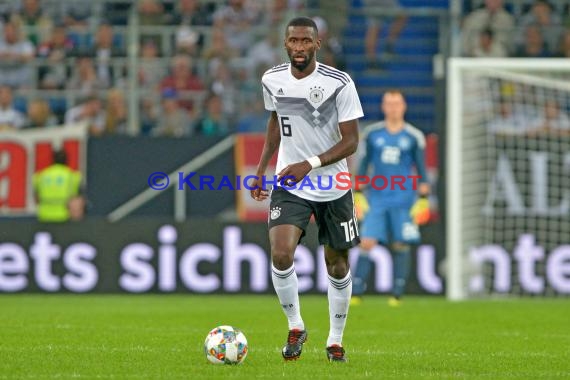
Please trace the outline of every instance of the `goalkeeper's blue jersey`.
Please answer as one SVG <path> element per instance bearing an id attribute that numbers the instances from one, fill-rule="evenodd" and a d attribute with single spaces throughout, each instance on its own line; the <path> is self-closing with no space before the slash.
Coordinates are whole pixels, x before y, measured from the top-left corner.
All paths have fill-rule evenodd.
<path id="1" fill-rule="evenodd" d="M 363 135 L 365 154 L 360 164 L 358 172 L 359 175 L 368 175 L 377 187 L 382 189 L 375 189 L 371 184 L 367 185 L 366 195 L 371 207 L 381 207 L 385 208 L 400 207 L 404 208 L 411 207 L 416 198 L 417 188 L 421 182 L 429 182 L 426 175 L 424 154 L 425 148 L 425 137 L 420 130 L 407 123 L 402 130 L 394 134 L 390 133 L 385 126 L 385 122 L 381 121 L 370 125 L 365 129 Z M 413 180 L 407 176 L 422 176 L 416 180 L 415 190 Z M 405 179 L 402 188 L 394 183 Z"/>

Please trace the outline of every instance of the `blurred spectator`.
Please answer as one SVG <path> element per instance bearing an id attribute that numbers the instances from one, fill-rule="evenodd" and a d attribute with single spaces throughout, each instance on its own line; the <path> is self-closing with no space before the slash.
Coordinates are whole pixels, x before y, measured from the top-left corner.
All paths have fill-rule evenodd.
<path id="1" fill-rule="evenodd" d="M 500 99 L 499 105 L 498 116 L 489 122 L 488 127 L 488 132 L 490 133 L 504 135 L 524 135 L 528 130 L 528 122 L 526 117 L 521 113 L 513 110 L 513 105 L 509 99 Z"/>
<path id="2" fill-rule="evenodd" d="M 262 65 L 267 69 L 284 62 L 283 55 L 284 50 L 282 45 L 283 43 L 282 34 L 275 30 L 270 30 L 264 37 L 264 38 L 253 45 L 248 51 L 246 56 L 247 62 L 247 68 L 253 71 L 258 65 Z"/>
<path id="3" fill-rule="evenodd" d="M 139 76 L 138 74 L 139 84 L 144 88 L 155 88 L 163 77 L 165 76 L 165 70 L 158 56 L 158 47 L 154 41 L 151 39 L 143 42 L 141 49 L 141 58 L 139 62 Z"/>
<path id="4" fill-rule="evenodd" d="M 14 3 L 14 2 L 13 2 L 4 1 L 0 2 L 0 16 L 4 16 L 0 18 L 0 24 L 1 24 L 3 20 L 2 18 L 13 13 L 18 9 Z"/>
<path id="5" fill-rule="evenodd" d="M 97 96 L 89 96 L 80 104 L 68 110 L 65 115 L 65 124 L 82 123 L 87 123 L 91 135 L 100 135 L 104 133 L 106 119 L 105 114 L 102 110 L 102 102 Z"/>
<path id="6" fill-rule="evenodd" d="M 161 2 L 154 0 L 142 0 L 137 3 L 138 6 L 139 22 L 143 29 L 141 32 L 141 37 L 146 40 L 152 40 L 158 47 L 159 51 L 164 53 L 163 49 L 166 47 L 162 45 L 162 40 L 159 33 L 144 30 L 144 26 L 150 26 L 163 25 L 167 19 L 167 17 L 164 12 L 164 8 Z"/>
<path id="7" fill-rule="evenodd" d="M 295 1 L 287 0 L 275 0 L 266 2 L 266 10 L 264 10 L 264 17 L 263 24 L 274 31 L 278 36 L 281 43 L 284 37 L 283 34 L 286 28 L 287 23 L 293 18 L 298 15 L 296 11 L 300 9 L 300 5 L 295 3 Z M 281 62 L 283 62 L 288 58 L 285 51 L 283 51 Z"/>
<path id="8" fill-rule="evenodd" d="M 184 25 L 177 29 L 175 37 L 175 42 L 176 54 L 184 54 L 189 55 L 193 57 L 198 57 L 200 48 L 199 45 L 200 35 L 195 31 L 188 26 Z"/>
<path id="9" fill-rule="evenodd" d="M 238 57 L 238 52 L 229 46 L 222 30 L 220 29 L 212 29 L 211 38 L 209 46 L 207 46 L 203 53 L 203 57 L 207 62 L 208 74 L 211 75 L 216 71 L 218 65 L 222 62 L 229 62 L 233 58 Z"/>
<path id="10" fill-rule="evenodd" d="M 525 39 L 522 45 L 519 46 L 515 54 L 515 57 L 540 58 L 544 58 L 550 56 L 543 38 L 541 31 L 539 27 L 534 25 L 531 25 L 526 28 L 525 33 Z"/>
<path id="11" fill-rule="evenodd" d="M 548 53 L 551 54 L 557 51 L 559 42 L 563 31 L 562 23 L 560 16 L 554 13 L 549 3 L 545 0 L 535 0 L 529 12 L 522 17 L 519 24 L 519 30 L 517 42 L 519 45 L 526 43 L 523 41 L 524 35 L 530 26 L 537 26 L 544 40 Z"/>
<path id="12" fill-rule="evenodd" d="M 106 20 L 110 23 L 115 26 L 126 26 L 128 23 L 128 19 L 131 12 L 131 8 L 133 7 L 133 2 L 129 0 L 115 0 L 111 1 L 105 1 L 102 10 Z"/>
<path id="13" fill-rule="evenodd" d="M 231 132 L 231 126 L 229 118 L 223 111 L 222 99 L 218 95 L 210 94 L 206 100 L 204 111 L 196 123 L 194 127 L 197 133 L 206 136 L 225 136 Z"/>
<path id="14" fill-rule="evenodd" d="M 489 28 L 493 32 L 494 40 L 501 45 L 506 51 L 510 52 L 512 38 L 512 34 L 514 29 L 515 21 L 514 17 L 503 8 L 503 0 L 485 0 L 485 4 L 484 8 L 472 12 L 464 19 L 462 35 L 464 54 L 469 56 L 477 47 L 481 32 Z"/>
<path id="15" fill-rule="evenodd" d="M 31 85 L 32 75 L 32 68 L 29 64 L 34 56 L 34 47 L 30 41 L 23 39 L 19 23 L 15 21 L 10 21 L 4 24 L 3 29 L 4 34 L 3 39 L 0 39 L 0 84 L 4 84 L 13 87 L 25 87 Z"/>
<path id="16" fill-rule="evenodd" d="M 26 30 L 27 39 L 37 46 L 47 38 L 51 33 L 53 22 L 51 18 L 41 9 L 39 0 L 22 0 L 22 5 L 20 10 L 12 15 L 13 20 L 20 23 Z"/>
<path id="17" fill-rule="evenodd" d="M 99 80 L 92 60 L 90 57 L 81 57 L 77 59 L 76 64 L 73 69 L 71 78 L 68 82 L 67 87 L 68 90 L 77 90 L 81 96 L 86 96 L 94 94 L 101 90 L 107 89 L 107 84 Z"/>
<path id="18" fill-rule="evenodd" d="M 59 124 L 57 118 L 53 114 L 49 106 L 48 102 L 42 99 L 36 99 L 28 102 L 27 107 L 27 121 L 25 127 L 28 128 L 41 128 L 58 126 Z"/>
<path id="19" fill-rule="evenodd" d="M 286 23 L 295 16 L 294 4 L 288 0 L 274 0 L 266 3 L 266 8 L 264 11 L 264 16 L 265 18 L 264 23 L 268 26 L 275 26 L 277 28 L 282 25 L 284 27 L 277 30 L 285 30 Z"/>
<path id="20" fill-rule="evenodd" d="M 102 2 L 95 2 L 83 0 L 67 0 L 51 4 L 55 13 L 54 17 L 60 22 L 63 22 L 69 29 L 74 30 L 82 31 L 91 26 L 95 26 L 96 21 L 94 16 L 102 14 Z M 56 3 L 58 7 L 56 8 Z"/>
<path id="21" fill-rule="evenodd" d="M 237 124 L 237 132 L 244 133 L 258 133 L 265 132 L 269 116 L 269 113 L 265 110 L 264 105 L 263 99 L 258 96 L 249 106 L 246 111 L 240 118 Z"/>
<path id="22" fill-rule="evenodd" d="M 341 43 L 336 37 L 330 35 L 327 22 L 321 16 L 317 16 L 312 18 L 317 26 L 318 32 L 318 36 L 321 40 L 320 61 L 325 64 L 336 68 L 343 71 L 345 68 L 344 55 Z"/>
<path id="23" fill-rule="evenodd" d="M 261 64 L 253 68 L 253 73 L 243 68 L 239 69 L 236 74 L 238 78 L 237 85 L 237 89 L 240 95 L 239 98 L 241 103 L 240 104 L 252 102 L 259 96 L 259 82 L 265 71 L 267 71 L 268 67 L 262 64 Z"/>
<path id="24" fill-rule="evenodd" d="M 161 2 L 157 0 L 139 0 L 138 5 L 139 21 L 141 25 L 161 25 L 165 23 L 166 19 L 164 12 L 164 8 Z"/>
<path id="25" fill-rule="evenodd" d="M 197 0 L 180 0 L 176 5 L 175 13 L 172 16 L 171 24 L 179 25 L 176 36 L 176 52 L 189 54 L 195 57 L 199 55 L 204 45 L 204 36 L 195 30 L 194 26 L 211 26 L 213 23 L 213 11 L 212 4 L 202 4 Z"/>
<path id="26" fill-rule="evenodd" d="M 180 105 L 190 111 L 193 109 L 193 103 L 192 99 L 187 99 L 187 94 L 184 92 L 193 91 L 201 91 L 205 88 L 201 79 L 193 73 L 192 59 L 190 57 L 182 55 L 178 55 L 173 58 L 171 64 L 171 73 L 161 81 L 160 86 L 161 91 L 168 89 L 173 90 L 178 94 Z"/>
<path id="27" fill-rule="evenodd" d="M 253 3 L 248 3 L 244 0 L 228 0 L 228 4 L 214 13 L 214 27 L 223 30 L 228 44 L 231 48 L 239 52 L 240 55 L 245 54 L 246 50 L 252 43 L 253 34 L 250 30 L 258 20 L 259 15 L 256 10 L 252 7 Z"/>
<path id="28" fill-rule="evenodd" d="M 95 37 L 94 45 L 90 49 L 90 54 L 94 60 L 98 80 L 102 82 L 105 87 L 109 87 L 113 85 L 113 79 L 114 75 L 112 66 L 111 65 L 111 58 L 116 57 L 122 57 L 126 55 L 123 49 L 114 45 L 114 37 L 112 24 L 104 23 L 99 25 Z"/>
<path id="29" fill-rule="evenodd" d="M 557 100 L 551 98 L 546 100 L 542 111 L 536 119 L 531 122 L 531 135 L 541 135 L 547 133 L 566 133 L 570 132 L 570 119 L 568 115 L 560 109 L 560 106 Z"/>
<path id="30" fill-rule="evenodd" d="M 159 104 L 150 97 L 146 97 L 141 99 L 140 106 L 140 123 L 141 125 L 140 134 L 144 136 L 154 135 L 156 126 L 158 121 L 158 116 L 160 107 Z"/>
<path id="31" fill-rule="evenodd" d="M 472 54 L 473 57 L 477 57 L 481 58 L 486 57 L 492 58 L 505 57 L 509 56 L 504 46 L 496 41 L 494 38 L 494 32 L 490 29 L 486 29 L 481 32 L 479 39 L 479 42 Z"/>
<path id="32" fill-rule="evenodd" d="M 0 85 L 0 131 L 13 130 L 23 128 L 26 122 L 25 116 L 13 107 L 13 98 L 12 91 L 10 87 L 5 85 Z"/>
<path id="33" fill-rule="evenodd" d="M 120 89 L 115 88 L 109 90 L 107 94 L 105 116 L 105 133 L 112 134 L 126 134 L 127 130 L 128 112 L 124 94 Z"/>
<path id="34" fill-rule="evenodd" d="M 401 32 L 407 23 L 408 17 L 403 9 L 397 0 L 365 0 L 366 6 L 375 7 L 380 10 L 388 10 L 394 12 L 398 12 L 396 16 L 392 15 L 386 16 L 375 16 L 367 17 L 367 28 L 365 38 L 366 57 L 369 64 L 373 67 L 379 66 L 380 63 L 376 53 L 377 51 L 378 40 L 381 30 L 382 19 L 393 19 L 390 25 L 387 39 L 384 45 L 384 53 L 381 55 L 380 60 L 386 60 L 391 58 L 394 53 L 395 44 Z"/>
<path id="35" fill-rule="evenodd" d="M 40 82 L 39 87 L 43 89 L 63 89 L 67 80 L 69 70 L 66 65 L 65 58 L 69 57 L 74 47 L 72 40 L 67 37 L 64 25 L 56 25 L 53 29 L 50 38 L 40 45 L 37 50 L 37 56 L 47 60 L 47 65 L 40 68 Z"/>
<path id="36" fill-rule="evenodd" d="M 221 63 L 218 67 L 211 80 L 209 88 L 211 92 L 217 95 L 221 98 L 223 107 L 223 112 L 228 115 L 234 115 L 236 108 L 235 104 L 236 100 L 240 98 L 241 94 L 238 93 L 236 84 L 234 78 L 235 77 L 231 69 L 226 63 Z"/>
<path id="37" fill-rule="evenodd" d="M 205 26 L 210 26 L 213 22 L 213 12 L 207 9 L 208 5 L 204 4 L 200 4 L 200 0 L 179 0 L 176 5 L 176 11 L 172 17 L 171 24 L 185 25 L 190 26 L 196 26 L 200 25 Z"/>
<path id="38" fill-rule="evenodd" d="M 163 91 L 161 104 L 162 106 L 161 115 L 158 120 L 156 128 L 152 132 L 153 136 L 174 137 L 181 137 L 193 135 L 194 131 L 192 127 L 192 121 L 187 111 L 179 106 L 176 91 L 170 89 Z"/>
<path id="39" fill-rule="evenodd" d="M 557 56 L 559 57 L 566 58 L 570 58 L 570 29 L 567 29 L 563 34 L 561 38 Z"/>

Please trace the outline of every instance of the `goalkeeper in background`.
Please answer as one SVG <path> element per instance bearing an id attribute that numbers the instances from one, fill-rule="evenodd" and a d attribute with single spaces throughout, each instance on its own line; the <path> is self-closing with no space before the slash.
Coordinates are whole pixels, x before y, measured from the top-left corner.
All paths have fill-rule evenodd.
<path id="1" fill-rule="evenodd" d="M 360 252 L 353 278 L 353 290 L 351 304 L 358 305 L 365 290 L 371 267 L 369 251 L 379 242 L 389 248 L 393 256 L 394 268 L 394 281 L 392 296 L 389 300 L 390 306 L 399 306 L 404 293 L 411 266 L 411 244 L 419 243 L 420 236 L 418 226 L 429 221 L 429 207 L 428 198 L 430 187 L 427 181 L 424 158 L 425 138 L 422 132 L 405 121 L 406 102 L 402 93 L 396 90 L 392 90 L 385 93 L 382 99 L 381 108 L 384 114 L 384 120 L 369 125 L 364 131 L 365 154 L 359 166 L 358 175 L 383 176 L 389 181 L 385 189 L 377 190 L 368 185 L 366 199 L 360 194 L 356 198 L 357 208 L 366 213 L 361 228 Z M 391 178 L 402 176 L 407 177 L 403 190 L 398 186 L 391 187 Z M 420 177 L 414 189 L 413 181 L 406 176 L 414 175 L 414 167 Z M 385 184 L 380 180 L 375 182 L 377 189 Z M 371 165 L 373 170 L 368 174 Z"/>

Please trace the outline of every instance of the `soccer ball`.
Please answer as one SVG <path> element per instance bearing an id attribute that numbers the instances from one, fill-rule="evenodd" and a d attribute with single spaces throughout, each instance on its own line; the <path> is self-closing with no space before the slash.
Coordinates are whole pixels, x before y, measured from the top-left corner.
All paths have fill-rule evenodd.
<path id="1" fill-rule="evenodd" d="M 242 331 L 231 326 L 222 325 L 217 327 L 210 331 L 205 340 L 204 348 L 207 359 L 212 363 L 217 364 L 239 364 L 243 362 L 247 355 L 248 351 L 248 345 L 247 340 Z"/>

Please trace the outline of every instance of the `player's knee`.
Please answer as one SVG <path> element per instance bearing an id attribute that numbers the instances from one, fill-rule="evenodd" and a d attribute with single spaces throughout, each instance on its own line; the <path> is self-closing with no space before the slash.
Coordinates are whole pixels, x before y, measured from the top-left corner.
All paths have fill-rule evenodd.
<path id="1" fill-rule="evenodd" d="M 332 277 L 337 279 L 344 278 L 348 274 L 349 266 L 347 258 L 341 256 L 330 258 L 326 259 L 327 269 L 328 274 Z"/>
<path id="2" fill-rule="evenodd" d="M 294 253 L 295 248 L 288 247 L 287 245 L 280 244 L 276 244 L 271 247 L 271 251 L 272 261 L 273 265 L 279 270 L 284 270 L 289 268 L 293 265 Z"/>
<path id="3" fill-rule="evenodd" d="M 377 243 L 375 239 L 363 238 L 361 241 L 360 246 L 362 250 L 366 251 L 370 251 Z"/>
<path id="4" fill-rule="evenodd" d="M 394 251 L 406 251 L 410 250 L 410 245 L 406 243 L 400 242 L 393 242 L 391 246 Z"/>

